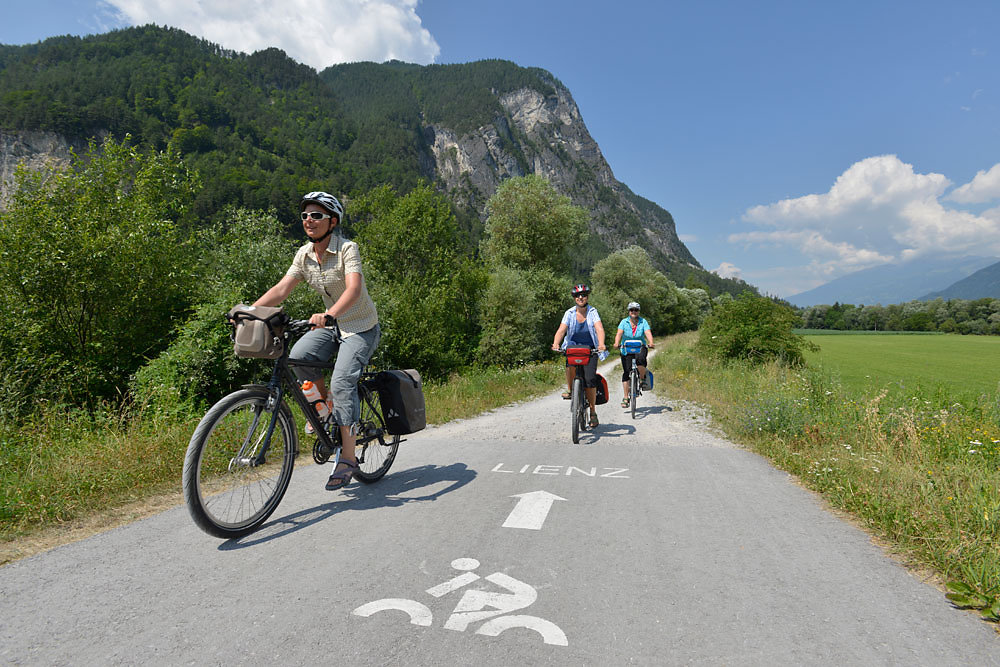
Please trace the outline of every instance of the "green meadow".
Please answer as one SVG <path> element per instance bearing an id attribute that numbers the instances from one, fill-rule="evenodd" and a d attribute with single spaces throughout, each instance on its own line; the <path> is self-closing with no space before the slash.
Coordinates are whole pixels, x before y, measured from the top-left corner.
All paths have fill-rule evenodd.
<path id="1" fill-rule="evenodd" d="M 944 393 L 959 401 L 997 392 L 1000 379 L 1000 337 L 989 336 L 856 334 L 852 335 L 806 335 L 807 339 L 819 346 L 819 352 L 807 352 L 806 357 L 809 366 L 824 369 L 839 379 L 843 386 L 854 391 L 864 391 L 876 388 L 887 388 L 891 393 L 919 391 L 924 394 Z"/>
<path id="2" fill-rule="evenodd" d="M 858 521 L 909 564 L 952 584 L 960 605 L 975 608 L 992 621 L 1000 618 L 1000 391 L 1000 338 L 981 336 L 820 335 L 808 337 L 821 348 L 807 354 L 806 367 L 794 368 L 775 363 L 719 362 L 696 353 L 697 332 L 666 338 L 650 364 L 657 373 L 656 391 L 671 400 L 684 399 L 708 408 L 716 425 L 732 439 L 765 456 Z"/>

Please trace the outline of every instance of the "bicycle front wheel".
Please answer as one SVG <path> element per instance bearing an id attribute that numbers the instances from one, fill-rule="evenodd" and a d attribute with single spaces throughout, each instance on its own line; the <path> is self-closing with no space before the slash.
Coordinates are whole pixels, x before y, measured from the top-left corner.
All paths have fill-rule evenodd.
<path id="1" fill-rule="evenodd" d="M 583 382 L 578 376 L 573 382 L 571 406 L 572 420 L 571 433 L 572 437 L 572 441 L 575 445 L 579 443 L 579 433 L 583 424 L 584 398 Z"/>
<path id="2" fill-rule="evenodd" d="M 383 477 L 391 466 L 396 456 L 401 436 L 388 433 L 378 397 L 367 388 L 361 387 L 359 391 L 361 431 L 358 436 L 356 454 L 359 467 L 354 476 L 364 483 L 374 483 Z"/>
<path id="3" fill-rule="evenodd" d="M 635 420 L 637 397 L 639 394 L 639 380 L 638 373 L 633 369 L 630 380 L 631 406 L 631 418 Z"/>
<path id="4" fill-rule="evenodd" d="M 265 388 L 248 388 L 231 393 L 212 406 L 203 418 L 193 434 L 186 453 L 183 476 L 183 487 L 188 509 L 195 523 L 206 532 L 216 537 L 233 538 L 248 534 L 260 526 L 274 511 L 285 493 L 291 477 L 297 445 L 297 437 L 292 416 L 284 402 L 268 409 L 270 394 Z"/>

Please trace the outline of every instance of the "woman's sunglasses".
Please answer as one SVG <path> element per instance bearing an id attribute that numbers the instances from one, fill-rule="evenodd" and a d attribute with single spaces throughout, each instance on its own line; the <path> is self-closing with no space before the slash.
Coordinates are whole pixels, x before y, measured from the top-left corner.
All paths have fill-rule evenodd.
<path id="1" fill-rule="evenodd" d="M 300 215 L 302 222 L 310 218 L 314 220 L 321 220 L 332 217 L 331 215 L 326 213 L 315 211 L 308 212 L 302 212 Z"/>

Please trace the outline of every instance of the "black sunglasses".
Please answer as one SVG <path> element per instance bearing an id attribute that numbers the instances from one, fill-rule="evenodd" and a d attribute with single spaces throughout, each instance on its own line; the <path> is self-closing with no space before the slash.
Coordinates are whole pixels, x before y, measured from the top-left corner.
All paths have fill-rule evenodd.
<path id="1" fill-rule="evenodd" d="M 328 218 L 333 218 L 330 214 L 325 213 L 316 211 L 312 211 L 308 212 L 302 212 L 300 215 L 302 222 L 310 218 L 314 220 L 322 220 Z"/>

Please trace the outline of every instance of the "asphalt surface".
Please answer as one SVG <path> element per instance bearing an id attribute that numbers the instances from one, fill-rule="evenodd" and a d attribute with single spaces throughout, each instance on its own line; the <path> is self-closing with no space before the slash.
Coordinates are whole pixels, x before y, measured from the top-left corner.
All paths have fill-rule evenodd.
<path id="1" fill-rule="evenodd" d="M 648 394 L 640 398 L 637 420 L 619 407 L 621 386 L 614 370 L 607 370 L 613 400 L 599 409 L 602 425 L 571 444 L 569 404 L 556 394 L 409 436 L 387 476 L 372 487 L 356 483 L 337 493 L 322 489 L 330 467 L 301 462 L 283 502 L 262 530 L 239 540 L 223 541 L 198 531 L 183 507 L 0 568 L 0 663 L 33 665 L 216 664 L 526 665 L 691 664 L 720 665 L 1000 665 L 1000 635 L 973 614 L 952 609 L 940 591 L 916 578 L 874 546 L 866 534 L 829 513 L 818 499 L 757 455 L 742 450 L 713 433 L 696 409 Z"/>

